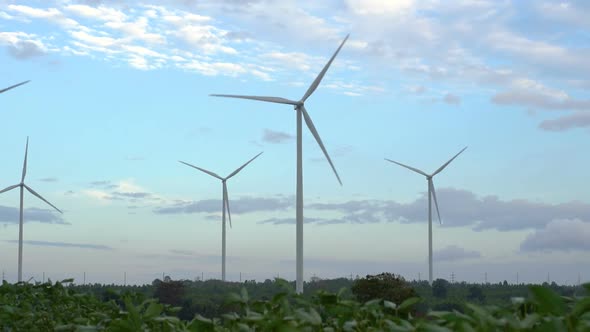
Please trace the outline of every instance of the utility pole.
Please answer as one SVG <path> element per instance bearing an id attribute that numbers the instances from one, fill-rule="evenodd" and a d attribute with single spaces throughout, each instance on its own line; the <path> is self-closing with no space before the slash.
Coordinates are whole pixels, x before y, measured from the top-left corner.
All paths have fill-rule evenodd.
<path id="1" fill-rule="evenodd" d="M 485 272 L 484 276 L 485 284 L 489 283 L 488 282 L 487 276 L 487 272 Z"/>
<path id="2" fill-rule="evenodd" d="M 581 283 L 581 276 L 579 272 L 578 274 L 578 287 L 580 287 Z"/>
<path id="3" fill-rule="evenodd" d="M 124 286 L 126 286 L 126 278 L 127 280 L 126 276 L 126 272 L 124 272 Z"/>
<path id="4" fill-rule="evenodd" d="M 451 274 L 451 283 L 454 283 L 455 281 L 455 275 L 453 271 Z"/>
<path id="5" fill-rule="evenodd" d="M 547 282 L 549 285 L 550 281 L 550 276 L 548 271 L 547 276 Z"/>

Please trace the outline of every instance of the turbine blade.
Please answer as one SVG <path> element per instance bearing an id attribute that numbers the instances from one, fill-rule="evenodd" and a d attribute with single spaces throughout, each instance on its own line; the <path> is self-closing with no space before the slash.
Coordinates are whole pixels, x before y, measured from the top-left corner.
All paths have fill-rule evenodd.
<path id="1" fill-rule="evenodd" d="M 228 216 L 230 227 L 231 229 L 232 227 L 231 215 L 230 211 L 229 200 L 227 186 L 225 182 L 223 182 L 223 197 L 226 209 L 227 209 Z"/>
<path id="2" fill-rule="evenodd" d="M 224 179 L 215 173 L 204 169 L 193 165 L 182 161 L 179 161 L 179 162 L 188 166 L 199 170 L 212 176 L 217 178 L 221 180 L 223 180 Z"/>
<path id="3" fill-rule="evenodd" d="M 322 141 L 311 119 L 304 106 L 303 106 L 299 109 L 302 113 L 307 126 L 316 140 L 328 161 L 337 179 L 342 187 L 342 183 L 340 178 L 337 172 L 325 147 L 324 146 Z"/>
<path id="4" fill-rule="evenodd" d="M 434 200 L 437 213 L 439 221 L 439 224 L 443 225 L 442 224 L 442 218 L 441 220 L 438 204 L 435 189 L 432 179 L 431 181 L 430 179 L 429 184 L 431 189 L 433 200 Z"/>
<path id="5" fill-rule="evenodd" d="M 259 96 L 250 96 L 240 95 L 218 94 L 210 94 L 210 96 L 219 97 L 233 98 L 246 99 L 262 101 L 276 103 L 293 105 L 297 105 L 300 104 L 296 101 L 291 100 L 284 98 L 279 97 Z"/>
<path id="6" fill-rule="evenodd" d="M 22 82 L 11 86 L 0 90 L 0 93 L 3 93 L 9 90 L 25 84 L 31 81 L 29 80 Z"/>
<path id="7" fill-rule="evenodd" d="M 25 153 L 24 161 L 23 166 L 23 168 L 21 182 L 25 182 L 24 181 L 26 174 L 27 168 L 27 164 L 28 146 L 28 142 L 29 138 L 27 137 Z"/>
<path id="8" fill-rule="evenodd" d="M 260 155 L 264 152 L 261 152 L 255 156 L 247 162 L 233 172 L 225 178 L 226 180 L 232 177 L 238 173 L 246 166 Z"/>
<path id="9" fill-rule="evenodd" d="M 42 200 L 49 205 L 59 212 L 62 213 L 64 213 L 63 212 L 48 201 L 39 194 L 25 184 L 22 185 L 29 191 L 29 192 L 37 197 Z"/>
<path id="10" fill-rule="evenodd" d="M 0 191 L 0 194 L 11 190 L 20 186 L 20 184 L 18 184 L 16 185 L 10 186 Z"/>
<path id="11" fill-rule="evenodd" d="M 448 161 L 436 170 L 432 175 L 433 176 L 439 173 L 447 166 L 458 156 L 466 149 L 467 149 L 467 146 L 466 146 L 458 153 Z"/>
<path id="12" fill-rule="evenodd" d="M 349 37 L 349 35 L 347 35 L 333 55 L 316 78 L 312 83 L 302 98 L 303 103 L 315 90 L 316 90 L 331 64 Z"/>
<path id="13" fill-rule="evenodd" d="M 424 172 L 416 168 L 400 163 L 396 161 L 385 158 L 385 160 L 396 164 L 401 166 L 418 173 L 428 177 L 428 175 Z"/>

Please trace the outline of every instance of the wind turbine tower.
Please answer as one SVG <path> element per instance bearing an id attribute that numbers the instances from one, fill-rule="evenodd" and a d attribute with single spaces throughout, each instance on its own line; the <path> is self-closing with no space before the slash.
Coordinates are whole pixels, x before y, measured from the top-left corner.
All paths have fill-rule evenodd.
<path id="1" fill-rule="evenodd" d="M 440 225 L 442 224 L 435 189 L 433 182 L 433 177 L 439 173 L 453 161 L 460 154 L 468 147 L 465 147 L 459 152 L 449 160 L 441 166 L 434 172 L 432 174 L 428 174 L 423 171 L 413 167 L 385 158 L 385 160 L 391 162 L 415 172 L 420 174 L 426 177 L 428 184 L 428 238 L 429 270 L 429 282 L 432 286 L 433 278 L 433 262 L 432 239 L 432 200 L 434 200 L 435 205 Z"/>
<path id="2" fill-rule="evenodd" d="M 211 96 L 246 99 L 283 104 L 292 105 L 296 111 L 297 131 L 297 158 L 296 167 L 297 171 L 296 190 L 296 293 L 301 294 L 303 291 L 303 177 L 302 154 L 302 121 L 304 120 L 308 128 L 311 132 L 324 154 L 334 173 L 341 186 L 342 184 L 340 178 L 317 131 L 313 122 L 304 105 L 306 100 L 310 97 L 317 88 L 335 58 L 349 37 L 348 34 L 319 74 L 312 83 L 301 99 L 297 101 L 279 97 L 237 95 L 221 94 L 212 94 Z"/>
<path id="3" fill-rule="evenodd" d="M 263 153 L 261 152 L 255 156 L 230 174 L 224 178 L 220 176 L 213 172 L 207 170 L 179 160 L 179 162 L 188 166 L 194 168 L 214 177 L 222 181 L 222 281 L 226 281 L 226 210 L 228 215 L 230 226 L 231 229 L 231 217 L 229 203 L 228 193 L 226 181 L 235 175 L 239 172 L 251 162 Z"/>
<path id="4" fill-rule="evenodd" d="M 56 207 L 27 185 L 24 183 L 27 169 L 28 142 L 28 136 L 26 145 L 25 154 L 22 173 L 21 182 L 18 184 L 10 186 L 0 191 L 0 194 L 11 190 L 16 188 L 20 188 L 20 207 L 19 230 L 19 236 L 18 263 L 18 282 L 22 282 L 22 267 L 23 245 L 23 226 L 24 220 L 23 216 L 24 208 L 23 210 L 24 198 L 24 189 L 25 189 L 35 196 L 43 201 L 52 207 L 59 212 L 61 213 L 63 212 Z"/>

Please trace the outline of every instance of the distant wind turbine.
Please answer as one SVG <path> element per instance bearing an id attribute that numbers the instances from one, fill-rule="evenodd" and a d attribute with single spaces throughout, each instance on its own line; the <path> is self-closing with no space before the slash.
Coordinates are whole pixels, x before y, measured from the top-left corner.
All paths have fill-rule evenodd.
<path id="1" fill-rule="evenodd" d="M 448 161 L 440 167 L 433 173 L 429 175 L 421 170 L 414 168 L 392 160 L 386 158 L 384 159 L 388 161 L 396 164 L 423 175 L 425 176 L 428 182 L 428 230 L 429 252 L 429 282 L 432 286 L 433 278 L 433 263 L 432 240 L 432 198 L 434 201 L 440 225 L 442 221 L 440 217 L 439 209 L 436 196 L 435 188 L 433 182 L 433 177 L 439 173 L 453 161 L 460 154 L 468 147 L 465 147 L 458 153 Z"/>
<path id="2" fill-rule="evenodd" d="M 0 93 L 3 93 L 9 90 L 25 84 L 31 81 L 29 80 L 22 82 L 11 86 L 0 90 Z"/>
<path id="3" fill-rule="evenodd" d="M 24 183 L 25 178 L 27 169 L 28 140 L 27 136 L 27 140 L 21 180 L 20 183 L 6 188 L 0 191 L 0 194 L 9 191 L 18 187 L 20 187 L 20 208 L 19 231 L 19 239 L 18 262 L 18 282 L 22 282 L 22 262 L 23 240 L 23 205 L 24 189 L 26 189 L 32 194 L 40 199 L 52 207 L 59 212 L 61 213 L 63 212 L 56 207 L 31 188 Z"/>
<path id="4" fill-rule="evenodd" d="M 239 172 L 251 162 L 264 152 L 261 152 L 255 156 L 230 174 L 224 178 L 220 176 L 215 173 L 193 165 L 182 161 L 178 161 L 181 163 L 194 168 L 212 176 L 221 180 L 222 182 L 222 281 L 226 281 L 226 209 L 229 218 L 230 228 L 231 226 L 231 217 L 229 203 L 228 193 L 227 188 L 226 181 L 235 175 Z"/>
<path id="5" fill-rule="evenodd" d="M 350 35 L 347 35 L 338 48 L 300 100 L 296 101 L 278 97 L 217 94 L 211 94 L 211 96 L 247 99 L 284 104 L 293 105 L 297 115 L 297 167 L 296 202 L 296 292 L 300 294 L 303 292 L 303 183 L 302 150 L 302 118 L 305 120 L 306 124 L 323 152 L 331 167 L 340 185 L 342 185 L 340 178 L 316 129 L 304 105 L 305 102 L 317 88 L 331 64 Z"/>

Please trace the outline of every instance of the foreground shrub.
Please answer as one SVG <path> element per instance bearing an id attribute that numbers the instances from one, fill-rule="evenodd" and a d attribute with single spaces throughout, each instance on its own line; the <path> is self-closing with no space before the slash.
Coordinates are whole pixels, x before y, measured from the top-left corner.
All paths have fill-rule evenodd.
<path id="1" fill-rule="evenodd" d="M 357 301 L 343 299 L 340 295 L 321 291 L 308 299 L 293 293 L 285 282 L 285 291 L 278 293 L 270 300 L 251 301 L 245 287 L 239 294 L 232 294 L 226 303 L 236 311 L 210 319 L 197 315 L 190 321 L 180 320 L 175 315 L 181 310 L 134 293 L 120 293 L 104 302 L 88 294 L 76 293 L 62 283 L 27 284 L 23 283 L 12 285 L 5 282 L 0 287 L 0 331 L 171 331 L 407 331 L 590 331 L 590 297 L 561 297 L 548 287 L 531 286 L 529 299 L 515 298 L 510 306 L 480 306 L 466 303 L 464 314 L 457 311 L 429 311 L 425 317 L 412 316 L 413 307 L 421 300 L 415 296 L 400 302 L 377 299 L 362 303 Z M 590 284 L 585 284 L 585 288 L 590 291 Z"/>
<path id="2" fill-rule="evenodd" d="M 389 273 L 382 273 L 377 275 L 367 275 L 366 278 L 357 279 L 353 284 L 351 289 L 357 300 L 361 302 L 366 302 L 378 298 L 400 304 L 407 299 L 417 296 L 415 290 L 401 276 Z"/>

